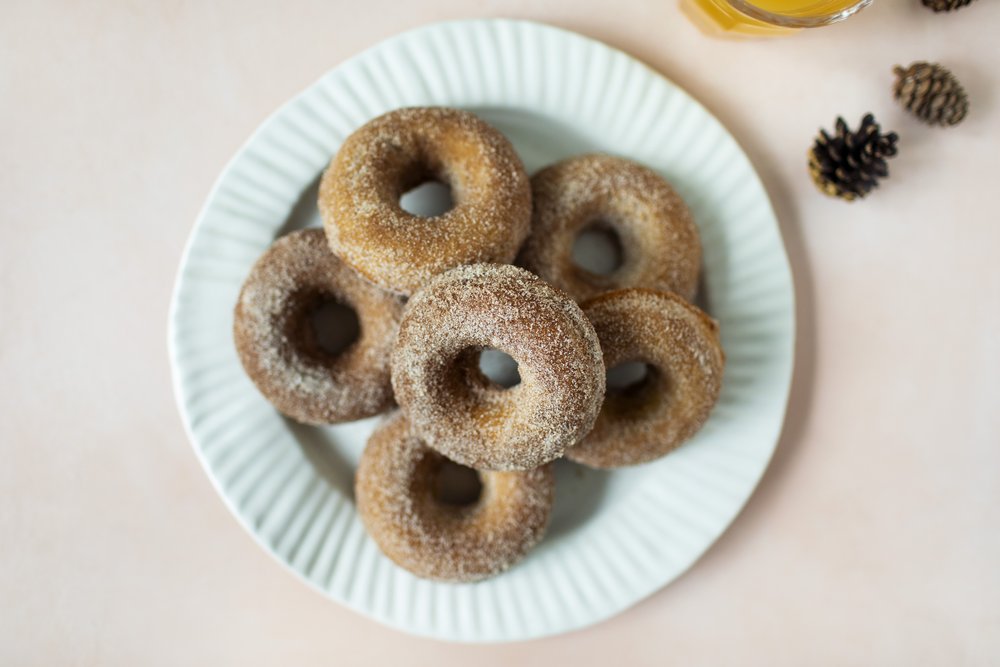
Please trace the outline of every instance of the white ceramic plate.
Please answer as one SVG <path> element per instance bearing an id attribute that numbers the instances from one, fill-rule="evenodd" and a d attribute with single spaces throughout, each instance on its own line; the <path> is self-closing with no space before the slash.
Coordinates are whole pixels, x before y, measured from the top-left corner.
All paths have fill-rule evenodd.
<path id="1" fill-rule="evenodd" d="M 791 377 L 794 331 L 793 287 L 783 244 L 768 197 L 746 156 L 724 128 L 681 89 L 629 56 L 578 34 L 538 24 L 503 19 L 438 23 L 394 37 L 341 64 L 270 117 L 224 169 L 196 223 L 181 264 L 170 315 L 169 347 L 176 393 L 185 427 L 208 474 L 232 512 L 265 549 L 318 590 L 360 612 L 406 632 L 459 641 L 519 641 L 580 628 L 617 614 L 680 575 L 718 538 L 748 499 L 770 459 L 782 425 Z M 727 362 L 723 392 L 709 422 L 694 439 L 663 460 L 633 469 L 602 473 L 559 462 L 556 506 L 547 539 L 521 563 L 495 579 L 472 585 L 448 585 L 417 579 L 385 558 L 367 536 L 353 505 L 352 471 L 375 420 L 328 428 L 304 427 L 281 417 L 258 393 L 241 369 L 232 340 L 232 313 L 238 291 L 253 262 L 277 236 L 297 227 L 320 224 L 315 204 L 317 178 L 347 134 L 387 110 L 410 105 L 446 105 L 472 110 L 507 134 L 531 172 L 558 159 L 588 151 L 604 151 L 639 160 L 666 176 L 690 204 L 701 232 L 709 310 L 720 322 Z"/>

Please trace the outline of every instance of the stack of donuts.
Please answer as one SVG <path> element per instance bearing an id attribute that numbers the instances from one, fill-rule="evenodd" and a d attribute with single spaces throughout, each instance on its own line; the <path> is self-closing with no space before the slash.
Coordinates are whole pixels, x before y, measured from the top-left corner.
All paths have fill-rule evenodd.
<path id="1" fill-rule="evenodd" d="M 368 532 L 388 558 L 419 576 L 444 581 L 475 581 L 499 574 L 522 558 L 544 535 L 556 489 L 550 462 L 562 457 L 599 469 L 646 463 L 670 453 L 703 426 L 720 392 L 724 361 L 716 322 L 689 302 L 696 293 L 701 256 L 699 236 L 686 205 L 665 180 L 642 165 L 607 155 L 580 155 L 542 169 L 530 179 L 512 146 L 501 133 L 471 113 L 450 108 L 404 108 L 371 120 L 348 137 L 322 176 L 318 201 L 325 228 L 297 231 L 278 239 L 252 267 L 235 308 L 234 337 L 241 363 L 258 389 L 281 413 L 306 424 L 335 424 L 387 413 L 366 444 L 355 478 L 356 505 Z M 612 229 L 621 244 L 622 264 L 606 276 L 591 272 L 573 262 L 573 244 L 582 231 L 598 225 Z M 332 302 L 348 308 L 357 316 L 357 338 L 344 349 L 330 350 L 313 324 L 317 311 Z M 424 217 L 409 213 L 399 204 L 403 194 L 430 180 L 450 185 L 454 205 L 442 214 Z M 508 388 L 479 370 L 483 350 L 500 350 L 517 361 L 520 382 Z M 645 364 L 645 377 L 625 388 L 607 389 L 606 371 L 629 362 Z M 442 479 L 456 470 L 473 469 L 474 495 L 456 500 Z"/>

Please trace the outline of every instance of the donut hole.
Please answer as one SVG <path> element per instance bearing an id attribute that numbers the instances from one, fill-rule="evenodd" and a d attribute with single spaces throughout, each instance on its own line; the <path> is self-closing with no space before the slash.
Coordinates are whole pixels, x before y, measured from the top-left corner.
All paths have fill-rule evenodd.
<path id="1" fill-rule="evenodd" d="M 646 363 L 639 361 L 630 361 L 614 366 L 606 371 L 606 385 L 608 393 L 626 394 L 635 393 L 649 382 L 653 369 Z"/>
<path id="2" fill-rule="evenodd" d="M 509 355 L 499 350 L 491 348 L 486 348 L 479 353 L 478 366 L 481 373 L 492 382 L 505 389 L 511 388 L 520 384 L 521 379 L 517 362 Z"/>
<path id="3" fill-rule="evenodd" d="M 571 255 L 574 266 L 588 273 L 599 276 L 607 276 L 612 274 L 624 264 L 624 252 L 620 236 L 611 224 L 605 221 L 599 220 L 584 227 L 575 238 L 572 248 Z"/>
<path id="4" fill-rule="evenodd" d="M 454 200 L 451 186 L 443 180 L 433 179 L 424 180 L 406 191 L 401 196 L 399 202 L 401 208 L 412 215 L 420 217 L 435 217 L 445 214 L 454 207 Z"/>
<path id="5" fill-rule="evenodd" d="M 302 329 L 302 337 L 306 351 L 317 357 L 337 357 L 354 344 L 360 336 L 360 323 L 356 311 L 352 308 L 327 295 L 315 295 L 306 303 Z"/>
<path id="6" fill-rule="evenodd" d="M 433 499 L 440 504 L 453 507 L 468 507 L 478 502 L 482 494 L 483 484 L 479 472 L 472 468 L 467 467 L 442 457 L 435 465 L 432 473 L 431 494 Z"/>
<path id="7" fill-rule="evenodd" d="M 609 368 L 606 375 L 606 403 L 608 408 L 619 414 L 636 418 L 649 411 L 656 409 L 667 394 L 668 383 L 667 378 L 654 367 L 641 361 L 628 361 Z"/>

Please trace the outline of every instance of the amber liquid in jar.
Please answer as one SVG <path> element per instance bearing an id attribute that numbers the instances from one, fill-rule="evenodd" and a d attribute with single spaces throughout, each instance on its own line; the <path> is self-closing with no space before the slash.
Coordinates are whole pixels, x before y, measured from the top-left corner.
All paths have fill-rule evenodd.
<path id="1" fill-rule="evenodd" d="M 738 36 L 764 36 L 788 34 L 805 27 L 818 27 L 842 20 L 870 4 L 870 0 L 681 0 L 682 9 L 703 29 L 714 34 Z"/>

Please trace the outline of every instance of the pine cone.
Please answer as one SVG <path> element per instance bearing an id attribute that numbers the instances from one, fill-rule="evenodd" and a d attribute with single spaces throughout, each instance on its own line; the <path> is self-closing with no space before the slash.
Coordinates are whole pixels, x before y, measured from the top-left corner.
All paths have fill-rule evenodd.
<path id="1" fill-rule="evenodd" d="M 961 8 L 970 4 L 971 4 L 972 0 L 922 0 L 922 4 L 936 13 L 941 12 L 946 12 Z"/>
<path id="2" fill-rule="evenodd" d="M 894 97 L 906 108 L 923 121 L 932 125 L 956 125 L 967 115 L 969 105 L 967 95 L 960 83 L 949 71 L 940 65 L 924 62 L 915 62 L 905 69 L 896 65 L 893 70 L 897 77 L 893 87 Z"/>
<path id="3" fill-rule="evenodd" d="M 843 118 L 837 117 L 835 134 L 832 138 L 823 128 L 809 152 L 809 170 L 814 181 L 824 193 L 850 201 L 865 196 L 878 185 L 878 179 L 889 176 L 886 159 L 895 156 L 897 152 L 896 144 L 898 137 L 896 133 L 880 134 L 880 128 L 871 113 L 864 115 L 858 132 L 851 132 Z"/>

